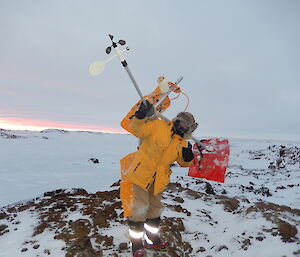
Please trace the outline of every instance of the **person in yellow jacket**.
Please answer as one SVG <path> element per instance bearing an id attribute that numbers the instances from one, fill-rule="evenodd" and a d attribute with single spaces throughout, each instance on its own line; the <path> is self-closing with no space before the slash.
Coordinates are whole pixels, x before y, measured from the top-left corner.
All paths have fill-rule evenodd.
<path id="1" fill-rule="evenodd" d="M 169 183 L 171 174 L 170 165 L 176 161 L 181 167 L 187 167 L 191 165 L 194 157 L 191 146 L 187 141 L 191 134 L 198 126 L 192 114 L 188 112 L 181 112 L 170 122 L 162 120 L 153 120 L 149 119 L 154 113 L 154 108 L 148 101 L 146 106 L 142 103 L 132 118 L 130 127 L 132 131 L 140 140 L 140 144 L 129 169 L 128 174 L 128 179 L 133 185 L 133 201 L 131 213 L 128 217 L 129 234 L 132 245 L 133 256 L 138 257 L 145 256 L 146 253 L 144 247 L 156 250 L 162 250 L 168 247 L 168 242 L 163 242 L 159 234 L 159 226 L 161 219 L 160 217 L 164 207 L 161 201 L 162 192 Z M 145 241 L 143 244 L 143 237 Z"/>

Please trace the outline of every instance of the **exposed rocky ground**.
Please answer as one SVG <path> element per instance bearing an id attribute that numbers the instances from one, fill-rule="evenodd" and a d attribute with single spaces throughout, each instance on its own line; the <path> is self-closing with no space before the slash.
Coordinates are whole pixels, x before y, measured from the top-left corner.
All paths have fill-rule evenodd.
<path id="1" fill-rule="evenodd" d="M 117 136 L 88 133 L 65 133 L 61 131 L 46 131 L 42 133 L 16 132 L 0 130 L 0 142 L 4 147 L 0 149 L 2 178 L 0 184 L 2 206 L 7 206 L 0 208 L 0 257 L 74 256 L 81 257 L 112 256 L 131 256 L 127 231 L 126 221 L 123 217 L 121 204 L 119 198 L 119 182 L 112 183 L 118 179 L 118 160 L 130 151 L 127 140 L 135 150 L 136 143 L 127 136 Z M 274 143 L 270 141 L 235 140 L 231 140 L 231 150 L 230 161 L 224 184 L 207 181 L 188 177 L 186 170 L 173 166 L 172 182 L 165 191 L 163 196 L 166 207 L 163 214 L 162 235 L 172 243 L 168 251 L 159 254 L 149 250 L 147 256 L 214 257 L 228 256 L 235 257 L 287 257 L 300 256 L 300 146 L 296 143 Z M 34 199 L 11 204 L 22 199 L 30 199 L 40 194 L 45 187 L 51 190 Z M 74 188 L 78 189 L 59 189 L 51 192 L 53 188 Z"/>
<path id="2" fill-rule="evenodd" d="M 131 256 L 126 231 L 126 221 L 122 216 L 122 207 L 119 198 L 119 186 L 117 182 L 110 191 L 89 194 L 84 189 L 60 190 L 45 193 L 43 197 L 1 209 L 0 216 L 0 240 L 8 233 L 17 233 L 23 221 L 24 213 L 36 219 L 37 223 L 32 228 L 31 238 L 27 238 L 19 248 L 19 256 L 28 251 L 33 254 L 29 256 L 42 256 L 51 255 L 52 249 L 46 247 L 39 242 L 39 236 L 43 235 L 51 239 L 64 241 L 64 246 L 60 249 L 66 257 L 77 256 L 93 257 L 108 256 Z M 265 202 L 250 203 L 247 199 L 228 197 L 224 195 L 215 195 L 198 192 L 182 186 L 178 183 L 171 183 L 164 195 L 168 216 L 163 218 L 162 231 L 165 238 L 170 241 L 172 246 L 166 253 L 152 253 L 152 256 L 199 256 L 215 256 L 211 253 L 229 252 L 233 246 L 227 243 L 215 245 L 213 241 L 214 236 L 202 231 L 201 226 L 205 225 L 218 230 L 222 229 L 225 237 L 226 231 L 232 229 L 224 224 L 220 225 L 217 212 L 223 212 L 233 219 L 241 219 L 253 221 L 259 217 L 265 223 L 258 231 L 243 230 L 243 228 L 232 236 L 231 241 L 235 241 L 234 248 L 238 248 L 246 251 L 252 245 L 265 240 L 270 236 L 277 237 L 286 244 L 299 242 L 298 235 L 300 210 Z M 190 230 L 189 222 L 199 227 Z M 300 256 L 300 251 L 294 251 L 293 256 Z M 199 207 L 195 209 L 195 202 L 199 202 Z M 212 205 L 216 206 L 216 210 L 208 207 Z M 115 234 L 115 230 L 119 230 L 119 235 Z M 199 246 L 194 248 L 197 241 Z"/>
<path id="3" fill-rule="evenodd" d="M 230 157 L 240 159 L 230 163 L 226 175 L 226 184 L 213 183 L 213 191 L 205 181 L 197 180 L 192 181 L 185 177 L 180 178 L 180 183 L 189 187 L 197 191 L 204 191 L 215 194 L 222 194 L 234 197 L 235 196 L 244 197 L 251 201 L 257 201 L 255 200 L 277 203 L 294 207 L 299 209 L 300 203 L 300 147 L 296 146 L 273 145 L 257 150 L 249 150 L 245 149 Z"/>

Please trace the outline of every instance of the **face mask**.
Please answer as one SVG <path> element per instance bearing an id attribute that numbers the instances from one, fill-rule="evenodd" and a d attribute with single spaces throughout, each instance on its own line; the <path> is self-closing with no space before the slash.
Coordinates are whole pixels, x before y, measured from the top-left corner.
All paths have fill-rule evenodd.
<path id="1" fill-rule="evenodd" d="M 185 125 L 183 121 L 179 120 L 175 120 L 174 125 L 174 132 L 179 135 L 182 136 L 188 131 L 188 127 Z"/>
<path id="2" fill-rule="evenodd" d="M 197 129 L 198 125 L 198 123 L 196 123 L 192 124 L 192 125 L 189 130 L 190 130 L 191 134 L 193 132 Z"/>

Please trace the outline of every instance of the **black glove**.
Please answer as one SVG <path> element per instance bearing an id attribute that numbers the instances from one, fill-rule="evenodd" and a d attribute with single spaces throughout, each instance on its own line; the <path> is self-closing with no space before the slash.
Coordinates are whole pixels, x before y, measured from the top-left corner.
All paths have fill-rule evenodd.
<path id="1" fill-rule="evenodd" d="M 185 162 L 189 162 L 193 160 L 194 159 L 194 155 L 192 150 L 192 146 L 188 141 L 188 147 L 183 147 L 182 149 L 182 153 L 183 159 Z"/>
<path id="2" fill-rule="evenodd" d="M 135 112 L 135 117 L 138 119 L 143 119 L 147 116 L 148 117 L 152 117 L 150 116 L 154 115 L 154 108 L 152 104 L 151 105 L 147 99 L 146 101 L 146 105 L 142 102 L 140 105 L 139 109 Z"/>

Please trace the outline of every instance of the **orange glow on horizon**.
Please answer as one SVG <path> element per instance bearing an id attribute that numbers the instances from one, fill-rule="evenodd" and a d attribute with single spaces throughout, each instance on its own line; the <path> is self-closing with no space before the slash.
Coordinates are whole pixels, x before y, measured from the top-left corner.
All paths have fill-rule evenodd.
<path id="1" fill-rule="evenodd" d="M 15 130 L 26 130 L 41 131 L 45 129 L 60 129 L 74 131 L 89 131 L 109 133 L 116 133 L 127 134 L 125 133 L 127 132 L 122 129 L 105 127 L 99 126 L 87 125 L 68 123 L 55 122 L 51 121 L 39 120 L 26 119 L 16 118 L 6 118 L 4 119 L 0 118 L 0 129 Z"/>

